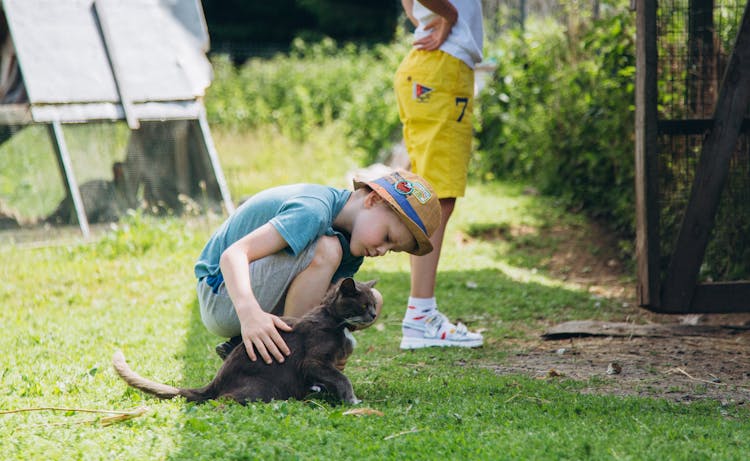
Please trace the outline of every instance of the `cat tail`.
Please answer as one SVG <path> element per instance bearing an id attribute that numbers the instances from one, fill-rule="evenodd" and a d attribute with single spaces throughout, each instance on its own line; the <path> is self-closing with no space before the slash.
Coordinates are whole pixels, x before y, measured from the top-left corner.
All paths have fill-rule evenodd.
<path id="1" fill-rule="evenodd" d="M 112 360 L 114 369 L 123 380 L 131 386 L 142 391 L 163 399 L 170 399 L 180 395 L 184 395 L 181 389 L 149 380 L 134 372 L 127 363 L 123 354 L 121 351 L 116 351 Z"/>

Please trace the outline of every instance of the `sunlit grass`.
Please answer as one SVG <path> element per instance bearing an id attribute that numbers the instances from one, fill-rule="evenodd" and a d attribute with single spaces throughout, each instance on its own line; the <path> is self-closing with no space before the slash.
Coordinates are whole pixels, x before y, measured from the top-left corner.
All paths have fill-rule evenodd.
<path id="1" fill-rule="evenodd" d="M 358 166 L 359 158 L 347 146 L 346 140 L 340 133 L 341 128 L 335 123 L 318 128 L 304 143 L 280 135 L 274 127 L 270 126 L 245 132 L 231 132 L 216 130 L 214 139 L 221 152 L 223 170 L 228 180 L 233 197 L 239 199 L 276 185 L 302 182 L 328 184 L 339 187 L 347 187 L 345 180 L 346 172 Z"/>
<path id="2" fill-rule="evenodd" d="M 198 312 L 191 266 L 220 217 L 157 219 L 135 214 L 91 242 L 76 241 L 42 246 L 0 245 L 0 303 L 0 320 L 4 333 L 0 338 L 0 411 L 51 408 L 127 410 L 147 405 L 145 415 L 106 427 L 98 423 L 102 415 L 71 411 L 34 411 L 0 415 L 0 459 L 187 459 L 691 459 L 742 459 L 750 449 L 748 414 L 744 407 L 707 401 L 684 405 L 662 400 L 580 394 L 581 384 L 571 380 L 537 380 L 515 375 L 496 375 L 491 366 L 503 363 L 515 340 L 531 340 L 551 322 L 585 318 L 619 319 L 622 314 L 617 300 L 595 299 L 586 290 L 558 280 L 536 266 L 536 252 L 545 249 L 544 229 L 567 220 L 585 226 L 583 218 L 567 215 L 548 198 L 524 194 L 522 184 L 473 184 L 459 203 L 447 233 L 437 293 L 442 310 L 485 332 L 486 344 L 481 349 L 399 351 L 400 322 L 409 288 L 409 256 L 400 253 L 367 260 L 358 277 L 364 279 L 377 278 L 386 303 L 377 326 L 358 333 L 358 347 L 346 368 L 363 406 L 381 411 L 383 416 L 345 416 L 346 407 L 315 401 L 238 405 L 224 401 L 192 406 L 182 400 L 160 401 L 128 388 L 111 370 L 110 359 L 115 349 L 123 350 L 134 368 L 146 376 L 181 387 L 206 384 L 220 364 L 212 348 L 221 340 L 204 330 Z M 355 164 L 333 126 L 308 143 L 291 142 L 269 131 L 237 134 L 216 131 L 215 138 L 233 193 L 238 197 L 278 183 L 305 181 L 345 186 L 345 172 Z M 507 229 L 523 226 L 542 231 L 530 233 L 534 251 L 526 253 L 502 241 L 467 237 L 477 224 Z"/>

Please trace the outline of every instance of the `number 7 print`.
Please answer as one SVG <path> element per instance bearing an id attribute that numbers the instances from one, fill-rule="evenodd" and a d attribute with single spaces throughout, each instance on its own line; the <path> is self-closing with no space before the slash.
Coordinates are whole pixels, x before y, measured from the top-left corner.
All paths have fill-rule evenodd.
<path id="1" fill-rule="evenodd" d="M 466 108 L 468 104 L 468 98 L 464 97 L 456 97 L 455 100 L 455 105 L 458 106 L 459 104 L 463 104 L 461 111 L 461 112 L 457 120 L 459 122 L 461 122 L 464 116 Z"/>

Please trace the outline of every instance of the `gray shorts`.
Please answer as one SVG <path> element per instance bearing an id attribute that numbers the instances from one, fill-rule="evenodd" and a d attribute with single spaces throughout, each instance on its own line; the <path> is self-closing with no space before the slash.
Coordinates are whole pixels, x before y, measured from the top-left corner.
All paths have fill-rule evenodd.
<path id="1" fill-rule="evenodd" d="M 251 285 L 253 292 L 261 307 L 265 311 L 281 315 L 287 291 L 294 278 L 308 266 L 313 258 L 317 241 L 311 244 L 296 257 L 284 250 L 253 262 L 249 264 Z M 202 322 L 210 332 L 222 337 L 231 337 L 240 335 L 241 329 L 237 314 L 223 281 L 220 285 L 216 294 L 203 278 L 197 283 L 197 292 Z"/>

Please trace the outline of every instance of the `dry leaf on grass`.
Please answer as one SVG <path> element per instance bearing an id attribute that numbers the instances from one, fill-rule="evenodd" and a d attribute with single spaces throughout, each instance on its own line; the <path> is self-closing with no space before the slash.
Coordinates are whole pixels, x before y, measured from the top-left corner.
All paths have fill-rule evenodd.
<path id="1" fill-rule="evenodd" d="M 358 408 L 349 410 L 343 412 L 343 415 L 362 416 L 372 416 L 370 415 L 379 416 L 384 416 L 384 412 L 370 408 Z"/>
<path id="2" fill-rule="evenodd" d="M 553 368 L 550 368 L 547 372 L 547 376 L 544 377 L 547 378 L 560 378 L 566 375 L 564 374 L 566 373 L 561 373 Z"/>
<path id="3" fill-rule="evenodd" d="M 99 421 L 102 426 L 108 426 L 112 424 L 124 421 L 135 418 L 141 416 L 147 412 L 149 408 L 145 406 L 141 406 L 129 412 L 123 412 L 119 414 L 113 416 L 105 417 L 101 418 Z"/>

